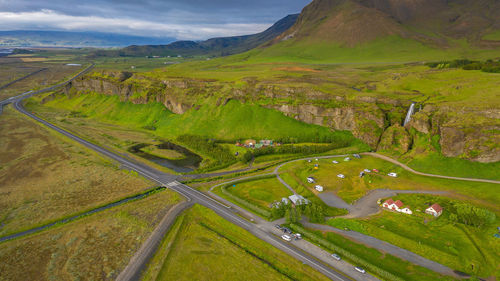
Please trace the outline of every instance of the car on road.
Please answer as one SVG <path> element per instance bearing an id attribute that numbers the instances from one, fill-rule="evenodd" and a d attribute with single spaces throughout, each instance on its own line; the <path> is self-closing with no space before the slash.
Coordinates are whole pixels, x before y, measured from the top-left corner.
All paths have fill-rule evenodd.
<path id="1" fill-rule="evenodd" d="M 367 273 L 366 272 L 366 270 L 361 267 L 357 266 L 356 265 L 355 270 L 363 274 Z"/>
<path id="2" fill-rule="evenodd" d="M 366 173 L 371 173 L 371 170 L 369 169 L 364 169 L 363 171 Z"/>
<path id="3" fill-rule="evenodd" d="M 333 160 L 332 163 L 334 164 L 338 164 L 339 162 L 335 160 Z"/>
<path id="4" fill-rule="evenodd" d="M 397 174 L 393 172 L 392 172 L 388 174 L 388 176 L 396 178 L 397 176 Z"/>
<path id="5" fill-rule="evenodd" d="M 341 257 L 337 254 L 332 254 L 331 257 L 338 261 L 342 260 L 341 259 Z"/>
<path id="6" fill-rule="evenodd" d="M 345 175 L 341 174 L 338 174 L 337 177 L 343 179 L 345 178 Z"/>
<path id="7" fill-rule="evenodd" d="M 286 241 L 290 242 L 292 240 L 290 236 L 285 234 L 286 235 L 282 235 L 281 238 Z"/>

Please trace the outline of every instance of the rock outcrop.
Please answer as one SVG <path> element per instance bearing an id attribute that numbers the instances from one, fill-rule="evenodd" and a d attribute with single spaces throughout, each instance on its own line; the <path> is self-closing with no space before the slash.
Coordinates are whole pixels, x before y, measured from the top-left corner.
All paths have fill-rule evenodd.
<path id="1" fill-rule="evenodd" d="M 462 112 L 455 112 L 450 108 L 428 105 L 413 115 L 409 124 L 405 127 L 400 126 L 409 105 L 409 101 L 404 101 L 368 96 L 360 96 L 354 99 L 341 95 L 333 95 L 312 89 L 261 83 L 248 79 L 246 87 L 236 87 L 232 84 L 204 80 L 184 79 L 156 80 L 150 77 L 143 77 L 138 74 L 125 73 L 93 73 L 72 82 L 65 89 L 66 95 L 75 95 L 89 93 L 96 93 L 119 96 L 120 100 L 140 104 L 155 102 L 161 103 L 173 113 L 182 114 L 191 109 L 195 110 L 212 96 L 216 96 L 217 106 L 223 106 L 231 99 L 258 104 L 281 112 L 288 116 L 307 123 L 328 127 L 334 130 L 348 130 L 376 150 L 390 150 L 403 155 L 412 149 L 414 134 L 427 135 L 429 140 L 432 136 L 438 136 L 442 154 L 449 157 L 461 157 L 480 162 L 494 162 L 500 160 L 500 112 L 496 110 L 486 110 L 478 111 L 462 109 Z"/>

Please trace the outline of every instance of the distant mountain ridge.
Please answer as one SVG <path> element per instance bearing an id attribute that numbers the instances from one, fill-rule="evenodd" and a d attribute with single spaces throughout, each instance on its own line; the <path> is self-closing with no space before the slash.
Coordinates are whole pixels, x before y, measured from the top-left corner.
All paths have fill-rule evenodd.
<path id="1" fill-rule="evenodd" d="M 179 41 L 171 43 L 167 45 L 151 45 L 141 46 L 135 45 L 127 47 L 114 53 L 123 56 L 175 56 L 179 55 L 184 56 L 202 55 L 223 56 L 241 53 L 257 47 L 273 39 L 281 34 L 295 24 L 299 14 L 293 14 L 285 17 L 280 20 L 263 32 L 251 35 L 214 38 L 199 42 L 191 41 Z M 105 55 L 105 52 L 98 52 L 97 55 Z"/>
<path id="2" fill-rule="evenodd" d="M 164 44 L 169 43 L 175 40 L 174 38 L 168 38 L 146 37 L 107 33 L 93 32 L 79 32 L 57 31 L 45 31 L 23 30 L 15 31 L 0 31 L 0 47 L 86 47 L 121 47 L 128 46 L 132 44 Z"/>
<path id="3" fill-rule="evenodd" d="M 500 31 L 500 1 L 496 0 L 314 0 L 307 6 L 303 10 L 294 26 L 273 41 L 273 43 L 293 38 L 300 40 L 330 41 L 348 46 L 353 46 L 385 36 L 397 35 L 403 38 L 415 40 L 434 47 L 445 48 L 450 46 L 450 42 L 454 40 L 466 40 L 474 46 L 483 46 L 500 45 L 494 43 L 498 40 L 484 40 L 486 35 Z"/>

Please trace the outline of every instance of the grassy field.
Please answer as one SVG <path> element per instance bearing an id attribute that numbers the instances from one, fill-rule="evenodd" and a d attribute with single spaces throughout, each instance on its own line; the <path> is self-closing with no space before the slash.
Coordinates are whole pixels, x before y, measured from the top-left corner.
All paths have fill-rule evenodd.
<path id="1" fill-rule="evenodd" d="M 416 154 L 408 159 L 406 157 L 400 160 L 412 168 L 418 171 L 427 173 L 461 177 L 481 178 L 486 179 L 500 180 L 500 173 L 497 172 L 500 170 L 500 162 L 488 163 L 484 163 L 474 162 L 458 158 L 445 157 L 435 152 L 420 155 Z"/>
<path id="2" fill-rule="evenodd" d="M 352 221 L 354 223 L 361 224 L 362 232 L 406 249 L 455 269 L 485 278 L 493 276 L 499 277 L 500 250 L 497 238 L 493 237 L 498 223 L 491 225 L 481 228 L 472 227 L 461 224 L 452 224 L 447 219 L 449 213 L 446 207 L 450 199 L 440 197 L 421 195 L 400 195 L 392 199 L 399 199 L 410 206 L 414 211 L 414 215 L 407 215 L 385 211 L 367 219 Z M 422 211 L 426 208 L 425 202 L 437 202 L 445 208 L 442 216 L 436 219 L 414 210 L 419 209 Z"/>
<path id="3" fill-rule="evenodd" d="M 0 148 L 0 220 L 1 224 L 0 235 L 4 235 L 89 209 L 143 191 L 152 185 L 143 179 L 119 170 L 117 165 L 76 143 L 58 135 L 37 124 L 7 106 L 0 118 L 0 143 L 4 144 Z"/>
<path id="4" fill-rule="evenodd" d="M 264 208 L 269 209 L 271 204 L 276 201 L 280 201 L 281 198 L 289 196 L 293 194 L 274 177 L 273 178 L 259 179 L 254 181 L 250 181 L 241 183 L 237 183 L 226 188 L 230 193 L 247 201 Z"/>
<path id="5" fill-rule="evenodd" d="M 33 89 L 39 89 L 59 82 L 67 78 L 80 71 L 81 67 L 69 66 L 62 64 L 36 63 L 38 64 L 18 62 L 13 64 L 0 65 L 0 73 L 4 73 L 6 77 L 11 78 L 7 81 L 0 83 L 0 86 L 35 71 L 46 67 L 47 69 L 31 76 L 26 79 L 19 81 L 4 89 L 0 90 L 0 100 L 2 100 L 12 96 L 15 96 Z"/>
<path id="6" fill-rule="evenodd" d="M 352 241 L 349 239 L 332 232 L 322 232 L 307 228 L 305 229 L 299 226 L 292 225 L 292 229 L 301 232 L 308 239 L 329 251 L 337 253 L 344 259 L 355 265 L 360 266 L 366 269 L 368 273 L 375 275 L 384 280 L 396 281 L 403 280 L 408 281 L 413 280 L 417 281 L 446 280 L 455 280 L 449 277 L 440 275 L 425 268 L 417 266 L 413 264 L 388 254 Z"/>
<path id="7" fill-rule="evenodd" d="M 181 199 L 178 194 L 168 190 L 164 190 L 141 200 L 135 201 L 89 216 L 68 224 L 60 225 L 45 231 L 23 238 L 2 243 L 0 247 L 0 264 L 1 280 L 11 281 L 38 280 L 114 280 L 135 252 L 139 248 L 169 209 Z"/>
<path id="8" fill-rule="evenodd" d="M 350 158 L 354 159 L 346 163 L 341 159 L 336 159 L 340 164 L 333 164 L 331 159 L 321 159 L 317 162 L 308 163 L 307 161 L 293 162 L 282 167 L 281 171 L 285 173 L 286 177 L 282 177 L 289 183 L 296 183 L 299 179 L 302 186 L 312 192 L 315 184 L 306 184 L 305 180 L 308 176 L 312 176 L 317 179 L 317 183 L 323 186 L 325 190 L 334 192 L 347 202 L 352 202 L 364 196 L 367 191 L 374 189 L 417 190 L 439 190 L 451 192 L 455 197 L 467 200 L 499 212 L 500 194 L 498 191 L 498 185 L 486 183 L 468 182 L 426 177 L 412 174 L 393 164 L 376 158 L 366 156 L 361 159 Z M 359 174 L 363 169 L 378 169 L 379 173 L 372 172 L 360 179 Z M 396 172 L 399 176 L 395 179 L 386 175 L 391 172 Z M 346 178 L 342 180 L 336 176 L 339 174 L 344 174 Z M 319 170 L 314 170 L 314 164 L 319 163 Z"/>
<path id="9" fill-rule="evenodd" d="M 185 217 L 180 217 L 166 238 L 143 277 L 143 280 L 276 280 L 328 280 L 323 275 L 255 237 L 244 230 L 226 221 L 211 211 L 196 204 L 192 209 L 186 212 Z"/>

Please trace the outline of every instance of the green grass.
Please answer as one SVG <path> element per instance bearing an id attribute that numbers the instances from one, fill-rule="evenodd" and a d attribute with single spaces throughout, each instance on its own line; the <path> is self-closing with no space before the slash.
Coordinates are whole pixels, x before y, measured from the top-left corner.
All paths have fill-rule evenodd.
<path id="1" fill-rule="evenodd" d="M 326 277 L 268 244 L 242 229 L 226 221 L 211 211 L 196 204 L 173 228 L 176 233 L 167 236 L 168 242 L 164 241 L 158 254 L 164 258 L 154 257 L 154 270 L 148 269 L 145 280 L 328 280 Z M 160 260 L 164 261 L 159 269 Z"/>
<path id="2" fill-rule="evenodd" d="M 319 184 L 323 186 L 325 191 L 332 191 L 347 202 L 351 202 L 364 196 L 369 190 L 376 189 L 417 190 L 433 190 L 450 191 L 454 196 L 483 206 L 499 213 L 500 195 L 498 184 L 475 182 L 469 182 L 427 177 L 413 174 L 402 169 L 402 168 L 391 163 L 374 157 L 365 156 L 361 159 L 354 159 L 346 163 L 341 159 L 336 159 L 341 163 L 337 164 L 331 164 L 332 159 L 320 159 L 319 162 L 313 161 L 311 164 L 306 161 L 302 161 L 290 163 L 282 167 L 281 171 L 291 175 L 287 177 L 282 178 L 293 186 L 298 184 L 296 179 L 300 179 L 304 188 L 312 189 L 315 184 L 309 184 L 305 183 L 305 179 L 309 176 L 314 176 Z M 379 169 L 379 173 L 371 173 L 360 179 L 358 173 L 365 169 Z M 386 176 L 390 172 L 396 172 L 398 175 L 397 179 Z M 313 169 L 315 162 L 320 164 L 318 171 Z M 347 177 L 343 179 L 337 178 L 337 174 L 343 174 Z M 489 173 L 495 173 L 491 169 Z"/>
<path id="3" fill-rule="evenodd" d="M 267 109 L 257 105 L 245 104 L 232 100 L 225 105 L 218 107 L 212 104 L 206 104 L 197 109 L 192 109 L 181 115 L 174 115 L 159 103 L 141 104 L 136 105 L 130 102 L 121 102 L 117 96 L 109 96 L 97 94 L 86 94 L 70 99 L 65 96 L 60 96 L 44 105 L 75 112 L 81 116 L 102 120 L 132 127 L 146 128 L 155 127 L 154 134 L 166 138 L 171 138 L 179 135 L 188 134 L 198 135 L 226 140 L 233 140 L 251 138 L 265 138 L 276 139 L 294 137 L 304 141 L 312 141 L 320 139 L 324 136 L 330 136 L 355 142 L 355 139 L 350 132 L 344 131 L 333 132 L 329 129 L 321 126 L 307 124 L 288 117 L 275 110 Z"/>
<path id="4" fill-rule="evenodd" d="M 429 60 L 436 60 L 453 57 L 482 57 L 492 55 L 493 57 L 496 51 L 490 50 L 478 50 L 471 47 L 464 41 L 459 41 L 453 42 L 453 47 L 448 49 L 438 49 L 427 46 L 417 41 L 409 39 L 405 39 L 398 36 L 388 36 L 365 43 L 350 47 L 340 45 L 333 42 L 327 42 L 319 40 L 290 40 L 278 43 L 270 47 L 251 51 L 240 56 L 247 55 L 247 62 L 306 62 L 313 63 L 317 62 L 328 63 L 353 63 L 406 62 Z"/>
<path id="5" fill-rule="evenodd" d="M 363 267 L 371 274 L 375 275 L 384 280 L 392 280 L 396 281 L 403 280 L 413 280 L 417 281 L 434 280 L 453 280 L 452 278 L 440 275 L 425 268 L 417 266 L 401 259 L 388 254 L 352 241 L 338 234 L 330 232 L 325 233 L 296 225 L 292 225 L 292 229 L 301 233 L 309 240 L 310 240 L 331 252 L 337 253 L 344 259 L 355 265 Z"/>
<path id="6" fill-rule="evenodd" d="M 486 40 L 499 41 L 500 41 L 500 30 L 496 30 L 496 31 L 491 32 L 483 36 L 482 39 Z"/>
<path id="7" fill-rule="evenodd" d="M 241 183 L 236 183 L 226 188 L 230 193 L 254 204 L 260 206 L 264 208 L 270 209 L 270 204 L 276 201 L 280 201 L 281 198 L 289 196 L 293 194 L 274 177 L 271 178 L 261 179 L 253 181 L 249 181 Z"/>
<path id="8" fill-rule="evenodd" d="M 500 248 L 497 239 L 492 236 L 496 231 L 494 226 L 488 226 L 483 229 L 479 229 L 458 224 L 454 225 L 446 220 L 446 208 L 441 218 L 434 219 L 429 216 L 423 216 L 417 212 L 412 216 L 384 211 L 384 212 L 368 219 L 355 221 L 361 225 L 367 234 L 378 238 L 455 269 L 474 275 L 483 277 L 500 276 L 498 265 Z M 401 195 L 396 197 L 411 206 L 419 206 L 411 197 L 417 197 L 421 195 Z M 433 197 L 427 196 L 427 201 L 436 201 Z"/>
<path id="9" fill-rule="evenodd" d="M 426 155 L 415 155 L 411 160 L 407 162 L 407 165 L 416 170 L 421 172 L 451 176 L 460 177 L 482 178 L 485 179 L 500 180 L 500 162 L 488 163 L 484 163 L 474 162 L 458 158 L 445 157 L 437 153 L 431 153 Z"/>

